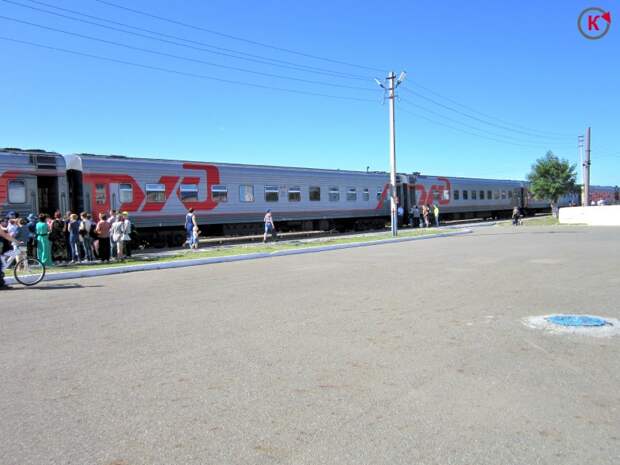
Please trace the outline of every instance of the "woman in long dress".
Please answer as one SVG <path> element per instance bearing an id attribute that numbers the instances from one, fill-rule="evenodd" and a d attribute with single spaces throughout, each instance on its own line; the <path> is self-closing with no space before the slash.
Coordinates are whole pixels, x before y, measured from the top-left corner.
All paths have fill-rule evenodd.
<path id="1" fill-rule="evenodd" d="M 50 243 L 48 237 L 49 233 L 49 229 L 46 220 L 46 215 L 40 213 L 39 217 L 39 221 L 36 226 L 37 246 L 37 255 L 39 260 L 42 264 L 46 266 L 50 266 L 53 264 L 51 254 L 51 248 Z"/>

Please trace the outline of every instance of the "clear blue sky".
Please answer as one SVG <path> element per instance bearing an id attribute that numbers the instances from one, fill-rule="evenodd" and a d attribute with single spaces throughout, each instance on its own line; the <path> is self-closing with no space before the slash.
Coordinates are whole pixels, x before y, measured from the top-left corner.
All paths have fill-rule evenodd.
<path id="1" fill-rule="evenodd" d="M 370 89 L 339 88 L 258 75 L 133 50 L 0 19 L 2 36 L 163 68 L 216 77 L 222 81 L 201 79 L 92 59 L 0 40 L 3 65 L 0 75 L 0 146 L 47 149 L 63 153 L 88 152 L 213 161 L 351 169 L 389 170 L 387 106 L 381 104 L 381 91 L 371 78 L 384 76 L 390 69 L 408 71 L 397 105 L 397 154 L 399 171 L 460 176 L 523 178 L 534 160 L 549 150 L 577 162 L 576 136 L 592 125 L 592 183 L 620 185 L 619 91 L 620 87 L 620 2 L 598 4 L 612 13 L 611 31 L 602 40 L 588 41 L 577 32 L 577 16 L 590 3 L 579 1 L 397 1 L 385 3 L 365 1 L 223 1 L 109 0 L 153 14 L 264 43 L 383 70 L 357 68 L 278 51 L 131 13 L 91 0 L 41 0 L 49 4 L 195 41 L 192 46 L 204 48 L 208 45 L 369 78 L 365 80 L 346 79 L 276 67 L 150 40 L 39 12 L 0 0 L 0 15 L 169 54 L 266 73 Z M 351 101 L 228 84 L 228 80 L 371 100 Z M 468 134 L 424 120 L 420 115 L 462 130 L 520 144 L 513 145 Z M 493 127 L 442 107 L 435 102 L 508 128 Z M 429 89 L 471 108 L 465 108 L 431 93 Z M 39 8 L 52 9 L 26 0 L 14 1 Z M 547 138 L 548 132 L 565 136 Z"/>

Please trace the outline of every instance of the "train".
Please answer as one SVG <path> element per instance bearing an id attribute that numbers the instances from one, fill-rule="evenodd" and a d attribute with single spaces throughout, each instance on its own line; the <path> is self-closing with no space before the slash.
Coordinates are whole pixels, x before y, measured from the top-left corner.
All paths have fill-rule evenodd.
<path id="1" fill-rule="evenodd" d="M 57 211 L 90 212 L 95 216 L 113 209 L 128 212 L 142 239 L 156 247 L 179 245 L 185 240 L 183 228 L 184 214 L 193 207 L 202 231 L 208 235 L 243 235 L 261 232 L 263 217 L 267 208 L 271 210 L 279 230 L 362 230 L 384 227 L 390 216 L 390 185 L 388 172 L 339 170 L 139 158 L 118 155 L 70 154 L 65 155 L 54 152 L 6 148 L 0 150 L 0 209 L 25 215 L 34 212 L 51 214 Z M 400 221 L 405 222 L 411 205 L 438 204 L 442 219 L 497 218 L 509 216 L 515 205 L 528 214 L 549 210 L 550 202 L 533 198 L 527 181 L 470 178 L 398 173 L 396 185 L 396 199 L 405 212 Z M 618 203 L 618 187 L 592 186 L 592 200 L 606 199 L 607 203 Z M 579 204 L 578 194 L 561 198 L 560 205 Z"/>

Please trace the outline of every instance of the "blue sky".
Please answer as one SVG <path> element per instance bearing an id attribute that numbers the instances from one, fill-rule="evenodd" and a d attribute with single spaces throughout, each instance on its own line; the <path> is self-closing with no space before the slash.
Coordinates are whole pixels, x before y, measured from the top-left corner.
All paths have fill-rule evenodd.
<path id="1" fill-rule="evenodd" d="M 3 108 L 0 118 L 0 146 L 48 149 L 64 153 L 87 152 L 213 161 L 351 169 L 389 170 L 387 108 L 372 77 L 383 77 L 390 69 L 408 71 L 397 104 L 397 170 L 430 174 L 523 179 L 533 161 L 548 149 L 577 163 L 577 136 L 592 126 L 592 183 L 620 185 L 620 139 L 618 135 L 620 29 L 614 15 L 620 15 L 620 2 L 596 5 L 612 12 L 612 29 L 602 40 L 585 40 L 576 28 L 578 14 L 591 4 L 578 1 L 529 2 L 517 1 L 395 1 L 388 4 L 365 1 L 223 1 L 110 0 L 122 5 L 254 41 L 372 68 L 353 67 L 280 51 L 139 15 L 92 0 L 39 0 L 52 5 L 194 41 L 183 44 L 204 48 L 209 45 L 362 78 L 350 79 L 251 62 L 109 30 L 36 11 L 0 0 L 0 15 L 53 28 L 186 58 L 182 60 L 76 37 L 0 18 L 1 36 L 151 66 L 214 77 L 209 80 L 136 67 L 0 40 L 0 52 L 4 64 L 0 79 Z M 238 80 L 258 85 L 363 99 L 358 101 L 292 93 L 227 83 Z M 254 74 L 208 65 L 197 61 L 344 86 L 336 87 Z M 26 5 L 74 16 L 29 0 L 10 0 Z"/>

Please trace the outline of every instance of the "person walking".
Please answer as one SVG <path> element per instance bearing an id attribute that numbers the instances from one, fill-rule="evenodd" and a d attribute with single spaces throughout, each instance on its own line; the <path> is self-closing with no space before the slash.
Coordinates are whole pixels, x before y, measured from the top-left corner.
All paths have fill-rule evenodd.
<path id="1" fill-rule="evenodd" d="M 263 243 L 267 242 L 267 237 L 269 233 L 274 239 L 275 241 L 275 233 L 276 235 L 275 226 L 273 220 L 272 214 L 270 209 L 268 209 L 264 217 L 264 234 Z"/>
<path id="2" fill-rule="evenodd" d="M 520 210 L 518 206 L 516 206 L 513 208 L 512 217 L 512 223 L 515 227 L 516 226 L 519 224 L 520 214 Z"/>
<path id="3" fill-rule="evenodd" d="M 69 235 L 70 252 L 71 260 L 71 264 L 80 262 L 80 248 L 79 250 L 80 242 L 80 223 L 78 215 L 73 213 L 69 218 L 69 222 L 67 228 Z"/>
<path id="4" fill-rule="evenodd" d="M 79 226 L 80 243 L 84 252 L 84 261 L 89 262 L 94 261 L 93 247 L 92 242 L 93 242 L 90 234 L 91 232 L 92 221 L 89 219 L 89 215 L 85 212 L 82 212 L 80 216 L 81 216 L 80 227 Z"/>
<path id="5" fill-rule="evenodd" d="M 47 222 L 47 218 L 45 214 L 40 214 L 38 222 L 36 226 L 37 244 L 37 257 L 40 262 L 45 266 L 49 266 L 53 265 L 51 254 L 51 248 L 50 243 L 48 238 L 49 234 L 49 230 Z"/>
<path id="6" fill-rule="evenodd" d="M 436 227 L 439 227 L 439 208 L 437 204 L 434 204 L 433 207 L 433 211 L 435 223 Z"/>
<path id="7" fill-rule="evenodd" d="M 189 208 L 187 213 L 185 217 L 186 243 L 188 247 L 192 248 L 193 242 L 193 233 L 194 227 L 198 227 L 195 213 L 193 208 Z"/>
<path id="8" fill-rule="evenodd" d="M 97 240 L 98 256 L 101 262 L 110 262 L 110 233 L 111 225 L 107 221 L 107 215 L 104 213 L 99 213 L 99 221 L 95 228 L 95 232 L 98 238 Z"/>
<path id="9" fill-rule="evenodd" d="M 199 241 L 200 231 L 197 225 L 193 227 L 191 248 L 194 249 L 198 249 Z"/>

